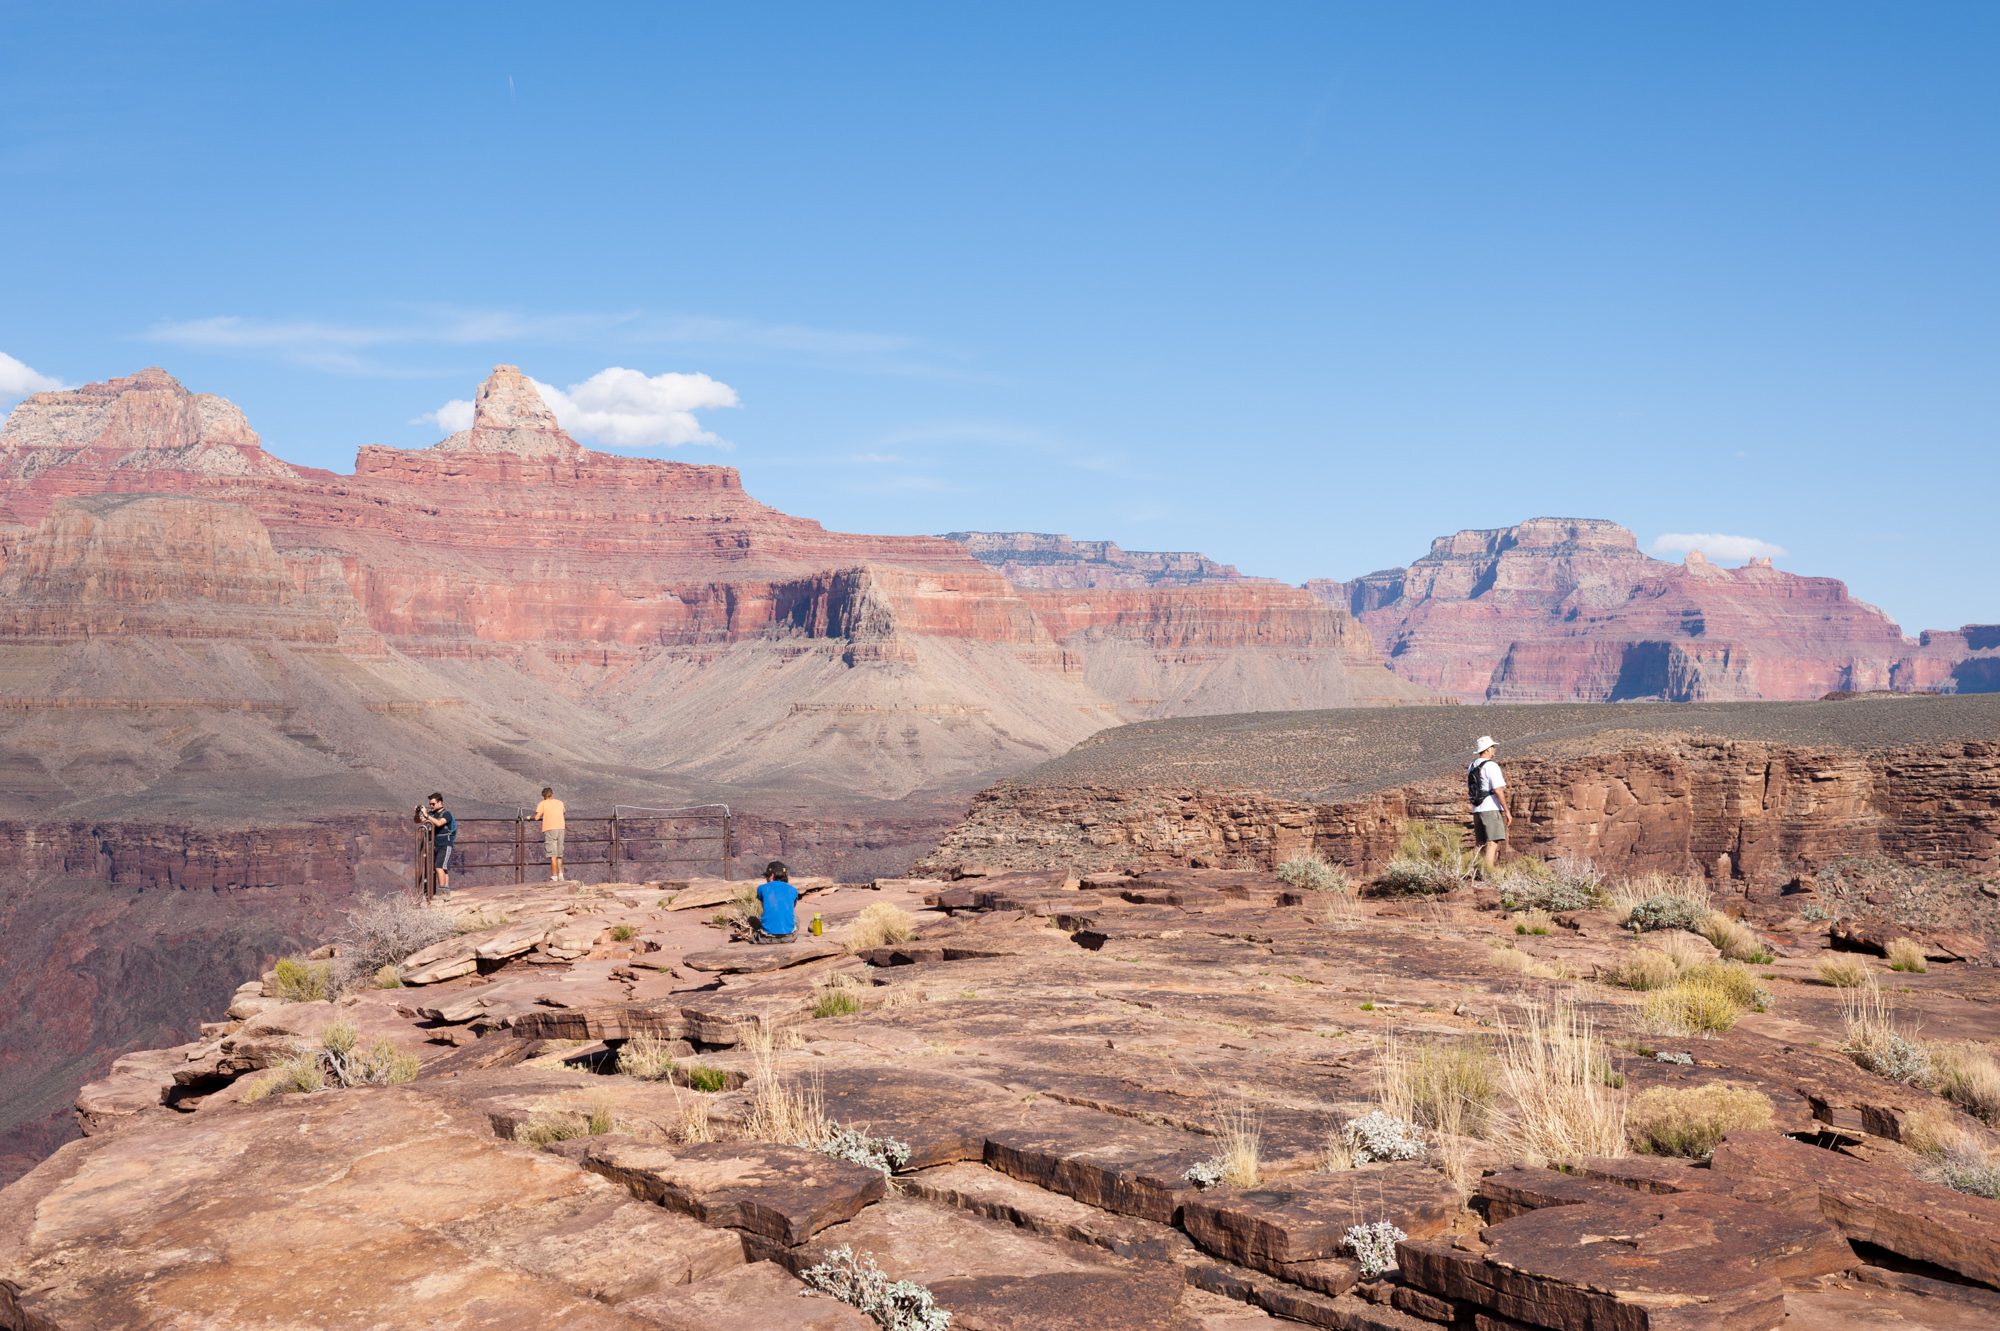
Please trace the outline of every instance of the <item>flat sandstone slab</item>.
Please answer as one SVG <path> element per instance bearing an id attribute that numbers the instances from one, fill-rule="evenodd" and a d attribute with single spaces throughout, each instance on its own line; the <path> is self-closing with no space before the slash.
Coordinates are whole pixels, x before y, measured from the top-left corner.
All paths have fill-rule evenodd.
<path id="1" fill-rule="evenodd" d="M 758 1142 L 719 1142 L 673 1147 L 635 1138 L 612 1136 L 593 1139 L 579 1160 L 588 1169 L 627 1186 L 637 1196 L 694 1216 L 705 1224 L 733 1228 L 794 1247 L 830 1225 L 850 1219 L 886 1193 L 886 1178 L 878 1171 L 801 1147 Z"/>

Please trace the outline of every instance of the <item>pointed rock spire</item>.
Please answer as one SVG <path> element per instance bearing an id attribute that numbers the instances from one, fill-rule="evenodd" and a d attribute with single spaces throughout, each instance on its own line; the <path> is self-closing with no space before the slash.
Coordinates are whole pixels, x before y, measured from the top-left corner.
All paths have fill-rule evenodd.
<path id="1" fill-rule="evenodd" d="M 498 365 L 480 386 L 475 402 L 472 429 L 454 434 L 437 447 L 478 453 L 500 453 L 537 458 L 574 456 L 583 449 L 560 428 L 553 411 L 532 382 L 516 365 Z"/>

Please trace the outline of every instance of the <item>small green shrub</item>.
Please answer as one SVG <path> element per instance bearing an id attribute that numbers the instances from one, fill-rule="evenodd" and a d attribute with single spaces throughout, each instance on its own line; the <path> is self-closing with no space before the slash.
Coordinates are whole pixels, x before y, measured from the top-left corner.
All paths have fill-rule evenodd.
<path id="1" fill-rule="evenodd" d="M 1545 864 L 1526 856 L 1513 860 L 1501 878 L 1500 889 L 1503 907 L 1508 910 L 1535 910 L 1551 913 L 1591 909 L 1604 905 L 1609 900 L 1603 878 L 1589 860 L 1561 857 Z"/>
<path id="2" fill-rule="evenodd" d="M 814 1018 L 829 1018 L 853 1015 L 862 1010 L 858 996 L 849 989 L 840 988 L 825 990 L 813 1005 L 812 1014 Z"/>
<path id="3" fill-rule="evenodd" d="M 1522 912 L 1515 922 L 1514 931 L 1519 936 L 1548 936 L 1553 925 L 1553 919 L 1547 911 L 1539 908 L 1532 908 Z"/>
<path id="4" fill-rule="evenodd" d="M 1627 1131 L 1633 1144 L 1641 1151 L 1652 1154 L 1705 1159 L 1730 1131 L 1769 1129 L 1775 1118 L 1770 1098 L 1760 1091 L 1718 1082 L 1687 1088 L 1652 1088 L 1634 1097 L 1627 1111 Z"/>
<path id="5" fill-rule="evenodd" d="M 695 1090 L 710 1093 L 717 1093 L 728 1089 L 729 1078 L 726 1072 L 711 1065 L 699 1063 L 691 1063 L 684 1067 L 683 1072 L 690 1087 Z"/>
<path id="6" fill-rule="evenodd" d="M 328 998 L 331 979 L 331 965 L 327 962 L 287 956 L 279 959 L 274 966 L 274 985 L 276 996 L 288 1002 L 304 1002 L 323 1001 Z"/>
<path id="7" fill-rule="evenodd" d="M 1706 901 L 1675 894 L 1650 897 L 1634 905 L 1625 923 L 1636 932 L 1642 933 L 1674 929 L 1697 932 L 1710 911 Z"/>
<path id="8" fill-rule="evenodd" d="M 891 1137 L 875 1137 L 853 1127 L 839 1126 L 817 1148 L 821 1153 L 879 1170 L 886 1178 L 907 1165 L 911 1157 L 911 1149 L 906 1143 Z"/>
<path id="9" fill-rule="evenodd" d="M 1345 872 L 1316 853 L 1308 853 L 1292 857 L 1278 864 L 1274 872 L 1276 877 L 1290 886 L 1313 891 L 1347 891 L 1349 886 Z"/>
<path id="10" fill-rule="evenodd" d="M 628 941 L 636 935 L 638 931 L 636 927 L 628 923 L 621 923 L 612 927 L 609 932 L 610 937 L 613 941 L 620 942 Z"/>

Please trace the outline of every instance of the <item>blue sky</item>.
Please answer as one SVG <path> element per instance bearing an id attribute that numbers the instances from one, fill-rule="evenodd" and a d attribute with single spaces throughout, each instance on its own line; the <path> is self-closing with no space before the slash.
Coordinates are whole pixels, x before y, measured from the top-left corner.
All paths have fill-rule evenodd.
<path id="1" fill-rule="evenodd" d="M 1435 534 L 1549 514 L 1612 517 L 1640 533 L 1724 533 L 1781 547 L 1780 567 L 1840 577 L 1912 629 L 2000 619 L 1992 559 L 2000 466 L 2000 7 L 1988 4 L 737 6 L 6 3 L 0 31 L 0 355 L 69 384 L 158 365 L 241 404 L 276 454 L 346 471 L 359 443 L 429 444 L 438 412 L 503 360 L 600 407 L 598 441 L 687 440 L 640 450 L 738 466 L 754 495 L 837 528 L 891 532 L 1026 528 L 1206 552 L 1261 575 L 1345 577 L 1419 556 Z M 623 393 L 594 375 L 614 366 L 643 375 Z"/>

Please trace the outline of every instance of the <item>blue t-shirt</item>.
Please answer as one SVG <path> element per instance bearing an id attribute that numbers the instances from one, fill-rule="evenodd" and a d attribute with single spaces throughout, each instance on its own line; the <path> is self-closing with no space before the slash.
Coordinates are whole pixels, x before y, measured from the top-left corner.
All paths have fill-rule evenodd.
<path id="1" fill-rule="evenodd" d="M 448 809 L 440 809 L 435 811 L 426 811 L 428 817 L 444 819 L 444 825 L 434 829 L 434 844 L 439 847 L 455 844 L 456 826 L 456 819 Z"/>
<path id="2" fill-rule="evenodd" d="M 761 904 L 761 928 L 766 934 L 785 935 L 796 932 L 796 922 L 794 909 L 799 893 L 790 883 L 776 880 L 763 883 L 757 889 L 757 896 Z"/>

